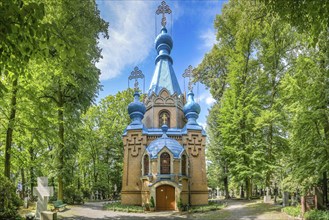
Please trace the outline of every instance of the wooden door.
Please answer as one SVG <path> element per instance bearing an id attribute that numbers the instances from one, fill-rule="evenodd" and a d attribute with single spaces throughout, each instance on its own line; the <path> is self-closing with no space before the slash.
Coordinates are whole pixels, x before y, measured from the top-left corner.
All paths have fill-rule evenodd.
<path id="1" fill-rule="evenodd" d="M 156 210 L 175 210 L 175 188 L 169 185 L 163 185 L 156 188 Z"/>

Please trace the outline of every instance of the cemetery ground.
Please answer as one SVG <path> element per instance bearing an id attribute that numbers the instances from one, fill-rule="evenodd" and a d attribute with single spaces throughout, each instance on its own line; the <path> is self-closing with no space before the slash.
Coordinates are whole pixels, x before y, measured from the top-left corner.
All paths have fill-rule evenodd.
<path id="1" fill-rule="evenodd" d="M 58 219 L 76 220 L 107 219 L 200 219 L 239 220 L 237 219 L 246 220 L 281 220 L 292 219 L 280 210 L 283 208 L 279 205 L 263 203 L 261 200 L 250 200 L 252 201 L 233 199 L 222 201 L 227 202 L 227 206 L 220 210 L 212 211 L 201 213 L 193 213 L 172 211 L 135 213 L 121 212 L 117 212 L 103 209 L 104 204 L 109 202 L 87 202 L 82 205 L 69 205 L 67 208 L 57 212 Z M 31 212 L 31 208 L 28 210 L 21 210 L 21 215 Z"/>

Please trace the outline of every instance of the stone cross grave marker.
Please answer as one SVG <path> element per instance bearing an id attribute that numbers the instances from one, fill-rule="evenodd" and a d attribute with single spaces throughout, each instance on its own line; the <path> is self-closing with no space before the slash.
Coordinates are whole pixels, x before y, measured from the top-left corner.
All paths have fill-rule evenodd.
<path id="1" fill-rule="evenodd" d="M 270 203 L 271 201 L 271 197 L 269 187 L 266 187 L 266 195 L 264 197 L 264 203 Z"/>
<path id="2" fill-rule="evenodd" d="M 33 194 L 38 196 L 37 206 L 36 211 L 36 217 L 38 220 L 41 216 L 41 212 L 45 211 L 47 210 L 48 198 L 53 195 L 53 187 L 48 187 L 48 178 L 46 177 L 38 177 L 37 180 L 38 186 L 33 188 Z"/>

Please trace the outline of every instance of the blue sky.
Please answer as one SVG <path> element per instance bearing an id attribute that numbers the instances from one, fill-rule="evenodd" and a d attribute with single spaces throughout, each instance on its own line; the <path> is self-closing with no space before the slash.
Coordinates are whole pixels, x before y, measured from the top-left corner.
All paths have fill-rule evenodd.
<path id="1" fill-rule="evenodd" d="M 100 39 L 100 46 L 103 51 L 103 58 L 96 66 L 101 69 L 101 82 L 103 89 L 99 94 L 99 99 L 103 98 L 108 95 L 113 95 L 120 91 L 127 89 L 128 85 L 128 76 L 136 65 L 142 70 L 145 76 L 145 93 L 148 90 L 155 66 L 154 61 L 157 54 L 154 48 L 154 40 L 160 29 L 161 15 L 155 15 L 156 10 L 161 1 L 145 0 L 97 0 L 98 8 L 100 9 L 102 18 L 109 22 L 109 31 L 110 39 Z M 182 90 L 184 92 L 184 80 L 182 76 L 186 68 L 190 65 L 196 67 L 202 60 L 204 56 L 211 48 L 215 41 L 214 19 L 220 12 L 224 2 L 220 0 L 166 0 L 173 13 L 167 16 L 167 28 L 173 39 L 174 43 L 173 49 L 171 55 L 174 61 L 173 67 Z M 201 106 L 201 112 L 198 122 L 205 126 L 208 113 L 208 108 L 213 104 L 213 100 L 209 92 L 201 84 L 193 89 L 197 100 Z M 130 82 L 131 88 L 134 82 Z M 142 81 L 139 86 L 142 88 Z M 187 80 L 185 80 L 185 85 L 187 85 Z"/>

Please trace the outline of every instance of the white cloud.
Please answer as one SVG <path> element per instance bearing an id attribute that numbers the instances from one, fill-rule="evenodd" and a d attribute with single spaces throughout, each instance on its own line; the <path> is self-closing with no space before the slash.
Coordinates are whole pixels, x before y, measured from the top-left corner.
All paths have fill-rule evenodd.
<path id="1" fill-rule="evenodd" d="M 203 122 L 198 122 L 198 124 L 202 126 L 205 131 L 207 127 L 207 123 L 206 122 L 202 123 Z"/>
<path id="2" fill-rule="evenodd" d="M 200 37 L 202 41 L 202 49 L 204 49 L 208 51 L 211 49 L 216 42 L 216 36 L 214 30 L 215 29 L 211 29 L 209 28 L 207 29 L 201 33 Z"/>
<path id="3" fill-rule="evenodd" d="M 104 6 L 109 18 L 104 18 L 110 22 L 109 31 L 110 38 L 100 40 L 100 46 L 102 50 L 103 59 L 96 65 L 101 71 L 101 80 L 104 80 L 114 78 L 120 75 L 125 66 L 131 65 L 136 65 L 145 59 L 148 55 L 153 47 L 154 35 L 154 22 L 149 22 L 154 20 L 154 4 L 150 4 L 150 2 L 140 1 L 106 1 Z"/>
<path id="4" fill-rule="evenodd" d="M 208 90 L 205 90 L 205 92 L 201 94 L 198 98 L 199 102 L 203 102 L 207 104 L 209 107 L 213 105 L 216 101 L 209 92 Z"/>
<path id="5" fill-rule="evenodd" d="M 209 97 L 207 97 L 206 100 L 206 104 L 210 106 L 216 102 L 216 100 L 211 96 Z"/>

